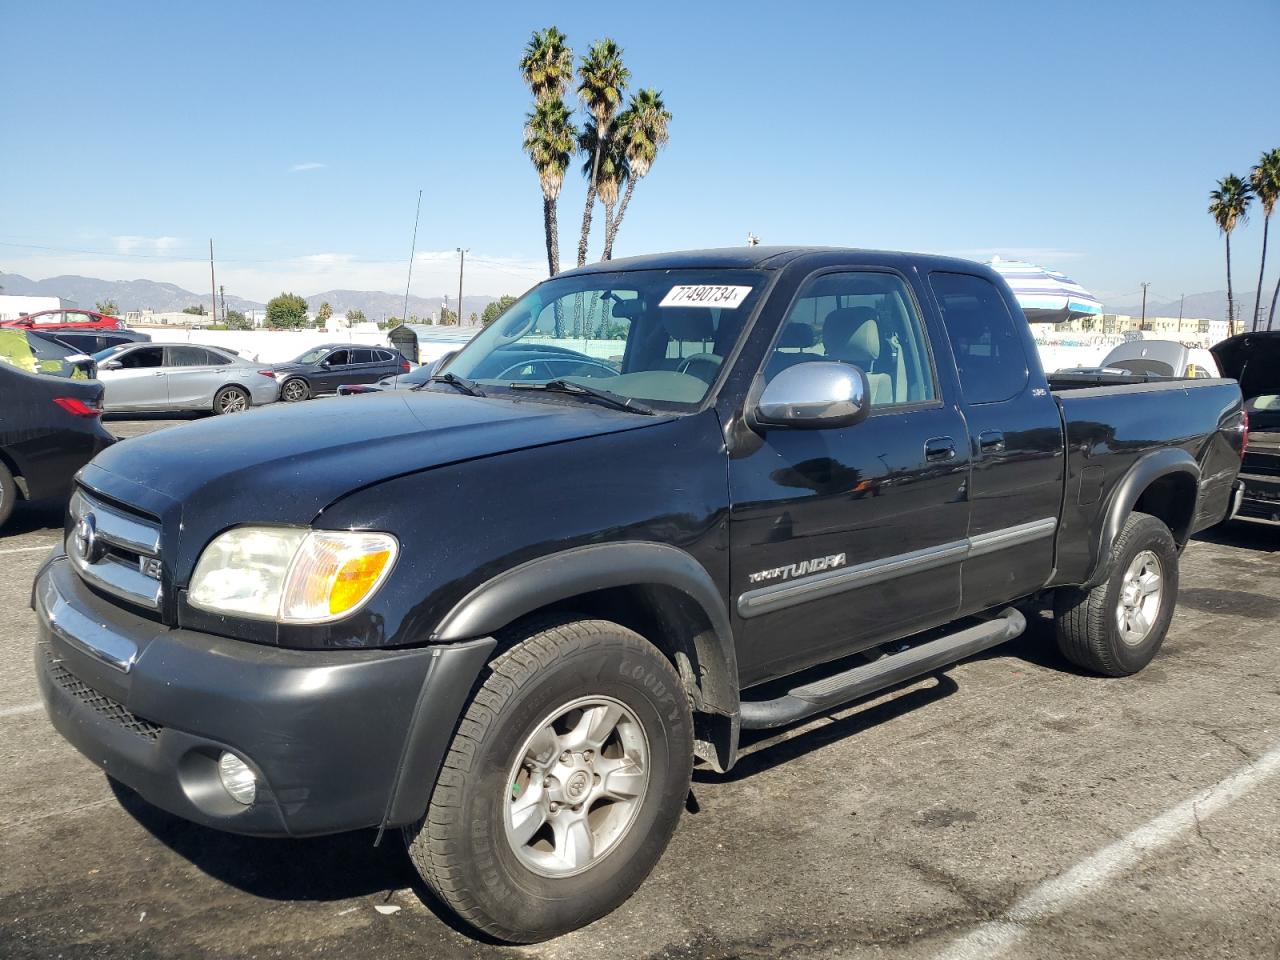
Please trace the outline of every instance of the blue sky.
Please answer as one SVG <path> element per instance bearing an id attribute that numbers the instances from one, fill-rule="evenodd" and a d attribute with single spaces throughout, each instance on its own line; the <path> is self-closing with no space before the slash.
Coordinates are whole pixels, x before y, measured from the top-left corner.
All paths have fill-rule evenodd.
<path id="1" fill-rule="evenodd" d="M 540 192 L 519 140 L 529 97 L 515 67 L 531 29 L 555 23 L 580 53 L 598 36 L 620 42 L 636 86 L 657 86 L 674 114 L 671 142 L 634 195 L 614 255 L 742 243 L 749 230 L 768 243 L 819 243 L 1031 258 L 1063 270 L 1103 296 L 1131 303 L 1144 279 L 1157 299 L 1224 287 L 1221 240 L 1204 209 L 1214 180 L 1229 171 L 1244 174 L 1262 151 L 1280 145 L 1280 2 L 1215 3 L 665 3 L 588 5 L 381 3 L 20 3 L 7 7 L 0 187 L 0 270 L 39 277 L 68 272 L 122 279 L 146 277 L 204 290 L 208 237 L 214 238 L 227 291 L 263 300 L 281 289 L 402 289 L 417 190 L 424 190 L 413 292 L 432 297 L 456 287 L 456 246 L 470 247 L 468 292 L 517 293 L 544 272 Z M 575 170 L 559 203 L 563 258 L 573 261 L 585 190 Z M 1253 290 L 1261 232 L 1261 216 L 1237 235 L 1237 290 Z"/>

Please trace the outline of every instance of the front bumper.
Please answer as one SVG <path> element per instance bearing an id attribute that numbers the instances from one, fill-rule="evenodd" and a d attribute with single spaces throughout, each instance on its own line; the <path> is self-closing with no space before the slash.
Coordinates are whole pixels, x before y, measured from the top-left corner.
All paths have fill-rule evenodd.
<path id="1" fill-rule="evenodd" d="M 153 804 L 187 820 L 240 834 L 302 836 L 409 823 L 421 815 L 472 685 L 495 642 L 490 638 L 460 644 L 402 650 L 294 651 L 167 627 L 105 601 L 82 583 L 63 555 L 54 555 L 39 573 L 32 598 L 39 624 L 34 660 L 41 694 L 54 727 L 84 755 Z M 258 778 L 257 799 L 248 807 L 235 802 L 221 786 L 215 765 L 223 749 L 244 758 Z"/>

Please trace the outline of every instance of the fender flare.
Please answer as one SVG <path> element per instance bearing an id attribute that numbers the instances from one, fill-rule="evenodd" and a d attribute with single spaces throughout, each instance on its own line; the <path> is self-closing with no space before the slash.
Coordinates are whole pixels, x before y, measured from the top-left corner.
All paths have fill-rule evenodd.
<path id="1" fill-rule="evenodd" d="M 1172 447 L 1154 451 L 1139 458 L 1116 486 L 1111 496 L 1104 516 L 1093 573 L 1085 586 L 1091 588 L 1104 580 L 1109 573 L 1109 555 L 1111 548 L 1141 495 L 1154 482 L 1169 475 L 1184 474 L 1190 478 L 1198 492 L 1201 473 L 1199 464 L 1185 449 Z M 1179 542 L 1179 546 L 1186 540 L 1185 535 Z M 1174 531 L 1175 539 L 1180 532 Z"/>
<path id="2" fill-rule="evenodd" d="M 596 590 L 650 584 L 678 589 L 699 606 L 711 625 L 715 640 L 697 649 L 702 673 L 703 702 L 725 716 L 736 717 L 739 705 L 737 660 L 731 624 L 725 602 L 706 569 L 686 551 L 649 540 L 588 545 L 546 555 L 515 566 L 471 590 L 442 618 L 431 639 L 437 642 L 453 642 L 489 635 L 507 624 L 546 605 Z"/>

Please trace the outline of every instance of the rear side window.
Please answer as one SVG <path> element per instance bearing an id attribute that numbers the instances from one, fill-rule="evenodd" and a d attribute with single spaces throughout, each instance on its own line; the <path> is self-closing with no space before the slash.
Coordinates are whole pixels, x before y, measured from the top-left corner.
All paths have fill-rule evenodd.
<path id="1" fill-rule="evenodd" d="M 200 347 L 168 347 L 169 356 L 166 365 L 174 367 L 186 367 L 205 366 L 210 364 L 208 352 Z"/>
<path id="2" fill-rule="evenodd" d="M 375 362 L 375 356 L 373 351 L 368 349 L 355 349 L 351 351 L 351 363 L 359 364 Z"/>
<path id="3" fill-rule="evenodd" d="M 930 285 L 941 309 L 959 372 L 962 389 L 967 401 L 972 404 L 1004 401 L 1020 393 L 1028 383 L 1029 373 L 1020 330 L 995 285 L 981 277 L 967 274 L 935 272 L 930 274 Z"/>

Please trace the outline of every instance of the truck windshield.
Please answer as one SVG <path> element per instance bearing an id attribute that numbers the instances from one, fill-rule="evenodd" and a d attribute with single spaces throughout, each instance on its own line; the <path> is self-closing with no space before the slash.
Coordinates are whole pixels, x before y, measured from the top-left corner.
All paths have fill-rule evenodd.
<path id="1" fill-rule="evenodd" d="M 757 271 L 718 269 L 620 271 L 554 278 L 533 289 L 472 340 L 446 367 L 451 374 L 482 385 L 486 392 L 518 384 L 528 386 L 561 380 L 582 383 L 615 395 L 678 410 L 691 409 L 704 399 L 743 332 L 764 288 L 766 275 Z"/>

